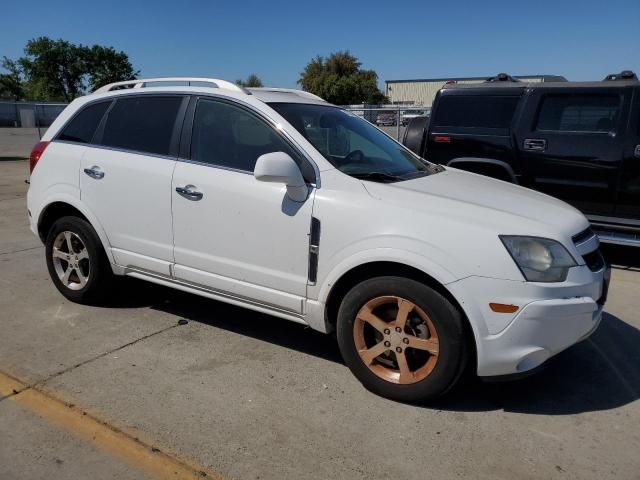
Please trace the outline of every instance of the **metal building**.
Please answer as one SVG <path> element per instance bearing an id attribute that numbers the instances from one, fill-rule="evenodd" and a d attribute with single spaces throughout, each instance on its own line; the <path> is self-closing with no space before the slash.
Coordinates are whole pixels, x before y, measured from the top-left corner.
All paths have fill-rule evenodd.
<path id="1" fill-rule="evenodd" d="M 385 93 L 392 104 L 404 105 L 431 106 L 437 92 L 447 83 L 453 82 L 465 84 L 480 83 L 486 81 L 489 77 L 450 77 L 446 78 L 419 79 L 407 80 L 389 80 L 385 81 Z M 552 75 L 528 75 L 513 77 L 519 80 L 531 83 L 555 81 L 566 81 L 565 77 Z"/>

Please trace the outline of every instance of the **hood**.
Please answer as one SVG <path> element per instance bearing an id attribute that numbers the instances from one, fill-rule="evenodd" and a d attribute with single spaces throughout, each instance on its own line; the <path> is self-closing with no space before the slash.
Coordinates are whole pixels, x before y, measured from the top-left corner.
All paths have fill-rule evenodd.
<path id="1" fill-rule="evenodd" d="M 386 201 L 405 203 L 406 207 L 425 211 L 429 213 L 439 213 L 460 219 L 498 228 L 504 234 L 537 235 L 564 240 L 588 227 L 588 222 L 582 213 L 565 202 L 535 191 L 499 180 L 449 167 L 442 172 L 408 181 L 387 184 L 366 182 L 366 189 L 374 196 Z"/>

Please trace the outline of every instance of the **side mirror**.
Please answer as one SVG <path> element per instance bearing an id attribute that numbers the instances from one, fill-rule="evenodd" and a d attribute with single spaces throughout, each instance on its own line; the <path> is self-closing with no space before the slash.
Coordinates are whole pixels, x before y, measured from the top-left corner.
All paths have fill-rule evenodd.
<path id="1" fill-rule="evenodd" d="M 261 155 L 257 160 L 254 170 L 254 177 L 259 181 L 279 183 L 284 183 L 287 188 L 287 194 L 294 202 L 303 202 L 307 199 L 308 193 L 308 188 L 305 182 L 299 167 L 289 155 L 283 152 L 273 152 L 267 154 Z"/>

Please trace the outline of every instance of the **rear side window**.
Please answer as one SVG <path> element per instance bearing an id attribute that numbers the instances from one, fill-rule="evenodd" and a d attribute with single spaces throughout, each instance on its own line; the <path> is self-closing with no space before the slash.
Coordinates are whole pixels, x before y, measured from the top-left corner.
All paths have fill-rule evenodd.
<path id="1" fill-rule="evenodd" d="M 143 97 L 119 98 L 109 113 L 105 124 L 101 145 L 117 148 L 160 155 L 169 155 L 171 143 L 178 111 L 184 98 L 177 96 L 158 97 L 145 96 Z"/>
<path id="2" fill-rule="evenodd" d="M 281 151 L 291 156 L 301 168 L 304 178 L 309 180 L 314 178 L 313 168 L 307 163 L 300 160 L 299 156 L 279 134 L 262 120 L 244 109 L 224 102 L 208 100 L 200 100 L 197 105 L 193 124 L 191 150 L 191 159 L 197 161 L 210 164 L 249 172 L 253 172 L 258 157 L 264 154 Z"/>
<path id="3" fill-rule="evenodd" d="M 58 137 L 59 140 L 83 143 L 90 143 L 103 116 L 111 102 L 100 102 L 88 106 L 81 110 L 62 131 Z"/>
<path id="4" fill-rule="evenodd" d="M 485 128 L 502 129 L 509 129 L 513 115 L 519 100 L 517 96 L 458 95 L 444 95 L 439 99 L 437 110 L 432 121 L 434 126 L 445 127 Z"/>
<path id="5" fill-rule="evenodd" d="M 619 95 L 551 95 L 544 97 L 538 117 L 537 130 L 587 132 L 609 132 L 615 130 L 621 104 Z"/>

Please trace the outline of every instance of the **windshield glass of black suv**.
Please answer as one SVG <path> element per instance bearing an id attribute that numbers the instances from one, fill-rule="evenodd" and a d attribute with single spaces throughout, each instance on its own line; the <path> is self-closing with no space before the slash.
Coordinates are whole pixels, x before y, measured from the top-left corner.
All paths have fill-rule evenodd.
<path id="1" fill-rule="evenodd" d="M 427 175 L 434 172 L 434 166 L 418 157 L 365 120 L 351 113 L 335 107 L 321 105 L 286 103 L 271 103 L 270 105 L 294 127 L 334 166 L 341 171 L 353 177 L 384 182 L 400 181 Z"/>

